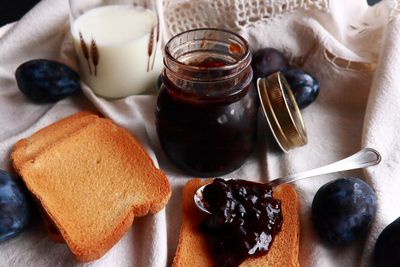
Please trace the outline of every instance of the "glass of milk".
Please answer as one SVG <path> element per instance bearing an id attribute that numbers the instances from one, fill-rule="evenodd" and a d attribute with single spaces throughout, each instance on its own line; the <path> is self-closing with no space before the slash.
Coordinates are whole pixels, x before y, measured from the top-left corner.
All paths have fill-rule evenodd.
<path id="1" fill-rule="evenodd" d="M 119 98 L 139 94 L 149 94 L 155 91 L 157 80 L 163 66 L 162 62 L 161 35 L 160 22 L 155 2 L 151 1 L 107 0 L 70 0 L 70 10 L 71 32 L 80 70 L 81 78 L 91 89 L 97 95 L 107 98 Z"/>

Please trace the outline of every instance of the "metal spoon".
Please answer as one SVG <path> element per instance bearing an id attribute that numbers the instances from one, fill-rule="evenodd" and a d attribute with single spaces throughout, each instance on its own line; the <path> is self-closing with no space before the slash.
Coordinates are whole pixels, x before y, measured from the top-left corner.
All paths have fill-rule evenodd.
<path id="1" fill-rule="evenodd" d="M 303 179 L 326 174 L 342 171 L 357 169 L 363 168 L 371 166 L 376 165 L 381 161 L 381 156 L 377 150 L 370 148 L 365 148 L 352 155 L 339 161 L 330 164 L 325 166 L 310 170 L 298 173 L 279 178 L 273 180 L 268 183 L 271 187 L 275 187 L 282 184 L 289 183 Z M 207 184 L 197 190 L 194 195 L 194 201 L 197 207 L 202 211 L 206 213 L 211 214 L 211 213 L 204 204 L 203 197 L 203 190 Z"/>

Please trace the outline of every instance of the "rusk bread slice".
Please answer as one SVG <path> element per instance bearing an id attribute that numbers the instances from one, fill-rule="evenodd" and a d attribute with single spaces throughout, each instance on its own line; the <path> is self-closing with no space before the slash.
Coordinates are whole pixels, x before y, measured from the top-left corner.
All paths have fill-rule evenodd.
<path id="1" fill-rule="evenodd" d="M 76 259 L 83 262 L 94 260 L 99 258 L 117 242 L 129 229 L 135 216 L 141 216 L 161 210 L 166 204 L 171 194 L 169 184 L 165 175 L 154 166 L 153 162 L 136 139 L 131 136 L 127 131 L 117 126 L 107 119 L 98 119 L 85 127 L 73 133 L 67 138 L 62 139 L 39 154 L 32 160 L 25 163 L 21 169 L 21 175 L 28 188 L 38 200 L 57 228 Z"/>
<path id="2" fill-rule="evenodd" d="M 297 194 L 291 185 L 282 185 L 274 189 L 274 197 L 282 201 L 281 207 L 282 207 L 283 222 L 281 231 L 276 235 L 272 245 L 267 254 L 261 256 L 256 258 L 249 258 L 243 262 L 240 266 L 265 267 L 269 266 L 274 267 L 281 267 L 299 266 L 298 253 L 299 255 L 299 204 Z M 210 267 L 215 265 L 205 237 L 199 230 L 199 224 L 203 219 L 205 215 L 196 208 L 193 199 L 194 194 L 196 190 L 207 182 L 199 179 L 193 179 L 186 184 L 183 190 L 183 207 L 182 222 L 178 246 L 172 267 L 184 267 L 188 266 L 195 267 Z"/>
<path id="3" fill-rule="evenodd" d="M 41 129 L 28 138 L 22 139 L 16 143 L 11 154 L 11 158 L 14 169 L 19 174 L 21 168 L 24 163 L 35 158 L 35 156 L 42 152 L 48 147 L 54 145 L 59 140 L 67 137 L 71 134 L 99 118 L 97 115 L 87 111 L 81 111 L 60 120 L 46 127 Z M 51 239 L 55 242 L 63 243 L 64 241 L 62 237 L 49 218 L 45 211 L 41 208 L 41 214 Z"/>
<path id="4" fill-rule="evenodd" d="M 54 144 L 60 139 L 68 137 L 69 135 L 92 122 L 99 117 L 89 112 L 83 111 L 85 112 L 79 112 L 73 115 L 60 120 L 40 130 L 32 135 L 31 137 L 18 141 L 14 147 L 11 158 L 14 169 L 19 173 L 23 164 L 28 161 L 34 159 L 35 156 L 48 147 Z"/>

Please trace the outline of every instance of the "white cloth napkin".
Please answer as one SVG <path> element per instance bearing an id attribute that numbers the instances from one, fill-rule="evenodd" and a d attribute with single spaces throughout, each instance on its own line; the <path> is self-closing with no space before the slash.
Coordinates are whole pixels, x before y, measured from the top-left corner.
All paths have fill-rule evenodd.
<path id="1" fill-rule="evenodd" d="M 227 176 L 258 181 L 265 181 L 283 175 L 313 168 L 338 160 L 366 146 L 374 147 L 382 153 L 383 159 L 381 165 L 365 170 L 334 174 L 295 183 L 301 199 L 301 226 L 300 261 L 303 266 L 369 266 L 375 241 L 383 227 L 400 216 L 400 180 L 397 176 L 400 171 L 400 136 L 397 128 L 400 123 L 400 75 L 400 18 L 396 17 L 396 1 L 384 1 L 372 8 L 363 1 L 272 1 L 273 8 L 259 12 L 251 6 L 263 1 L 249 1 L 242 5 L 227 1 L 176 1 L 163 1 L 165 24 L 164 32 L 169 35 L 197 25 L 227 28 L 240 32 L 250 43 L 253 50 L 271 45 L 284 51 L 321 81 L 321 92 L 316 102 L 302 111 L 309 137 L 309 144 L 284 154 L 270 143 L 271 136 L 261 115 L 257 148 L 241 168 Z M 97 109 L 136 135 L 159 167 L 167 173 L 173 192 L 171 199 L 166 208 L 157 214 L 135 219 L 132 229 L 101 260 L 81 265 L 94 266 L 165 266 L 171 264 L 178 241 L 181 215 L 181 191 L 189 176 L 171 165 L 160 147 L 154 125 L 154 113 L 156 96 L 133 96 L 111 102 L 97 97 L 85 86 L 83 94 L 79 94 L 55 104 L 41 105 L 33 104 L 20 93 L 15 82 L 14 73 L 18 65 L 32 58 L 43 58 L 59 60 L 76 69 L 76 64 L 69 35 L 68 1 L 54 0 L 43 0 L 18 22 L 0 29 L 0 129 L 0 168 L 10 170 L 9 161 L 10 150 L 16 141 L 61 118 L 80 110 Z M 368 237 L 349 246 L 335 249 L 325 247 L 319 240 L 310 221 L 310 205 L 315 193 L 321 185 L 334 177 L 355 176 L 363 178 L 373 186 L 378 196 L 378 210 L 377 215 Z M 65 245 L 52 243 L 38 218 L 32 226 L 17 237 L 0 245 L 0 266 L 78 266 Z M 191 13 L 186 10 L 203 13 L 206 7 L 213 12 L 206 15 Z M 188 15 L 199 20 L 189 25 L 185 20 Z M 238 11 L 246 8 L 252 11 L 243 14 Z M 231 12 L 229 16 L 222 16 L 224 12 Z M 201 17 L 209 17 L 206 24 Z M 248 19 L 253 15 L 260 20 Z"/>

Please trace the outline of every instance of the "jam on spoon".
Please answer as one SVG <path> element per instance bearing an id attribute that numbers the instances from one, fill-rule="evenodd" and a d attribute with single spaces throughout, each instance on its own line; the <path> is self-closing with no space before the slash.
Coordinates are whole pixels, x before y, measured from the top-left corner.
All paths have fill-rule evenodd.
<path id="1" fill-rule="evenodd" d="M 258 256 L 267 252 L 271 245 L 276 234 L 280 231 L 283 220 L 280 201 L 273 198 L 272 193 L 272 189 L 269 185 L 251 182 L 243 180 L 226 180 L 217 178 L 203 190 L 203 199 L 212 213 L 200 224 L 200 231 L 205 234 L 215 259 L 216 266 L 237 266 L 250 256 Z"/>
<path id="2" fill-rule="evenodd" d="M 308 178 L 320 175 L 349 170 L 364 168 L 375 165 L 379 164 L 381 160 L 381 156 L 378 151 L 372 148 L 364 148 L 348 157 L 330 164 L 314 169 L 290 175 L 273 180 L 268 183 L 268 186 L 275 187 L 281 184 L 289 183 Z M 206 213 L 211 214 L 212 213 L 207 204 L 204 200 L 203 191 L 209 185 L 204 185 L 197 190 L 194 195 L 194 201 L 196 206 L 202 211 Z"/>

